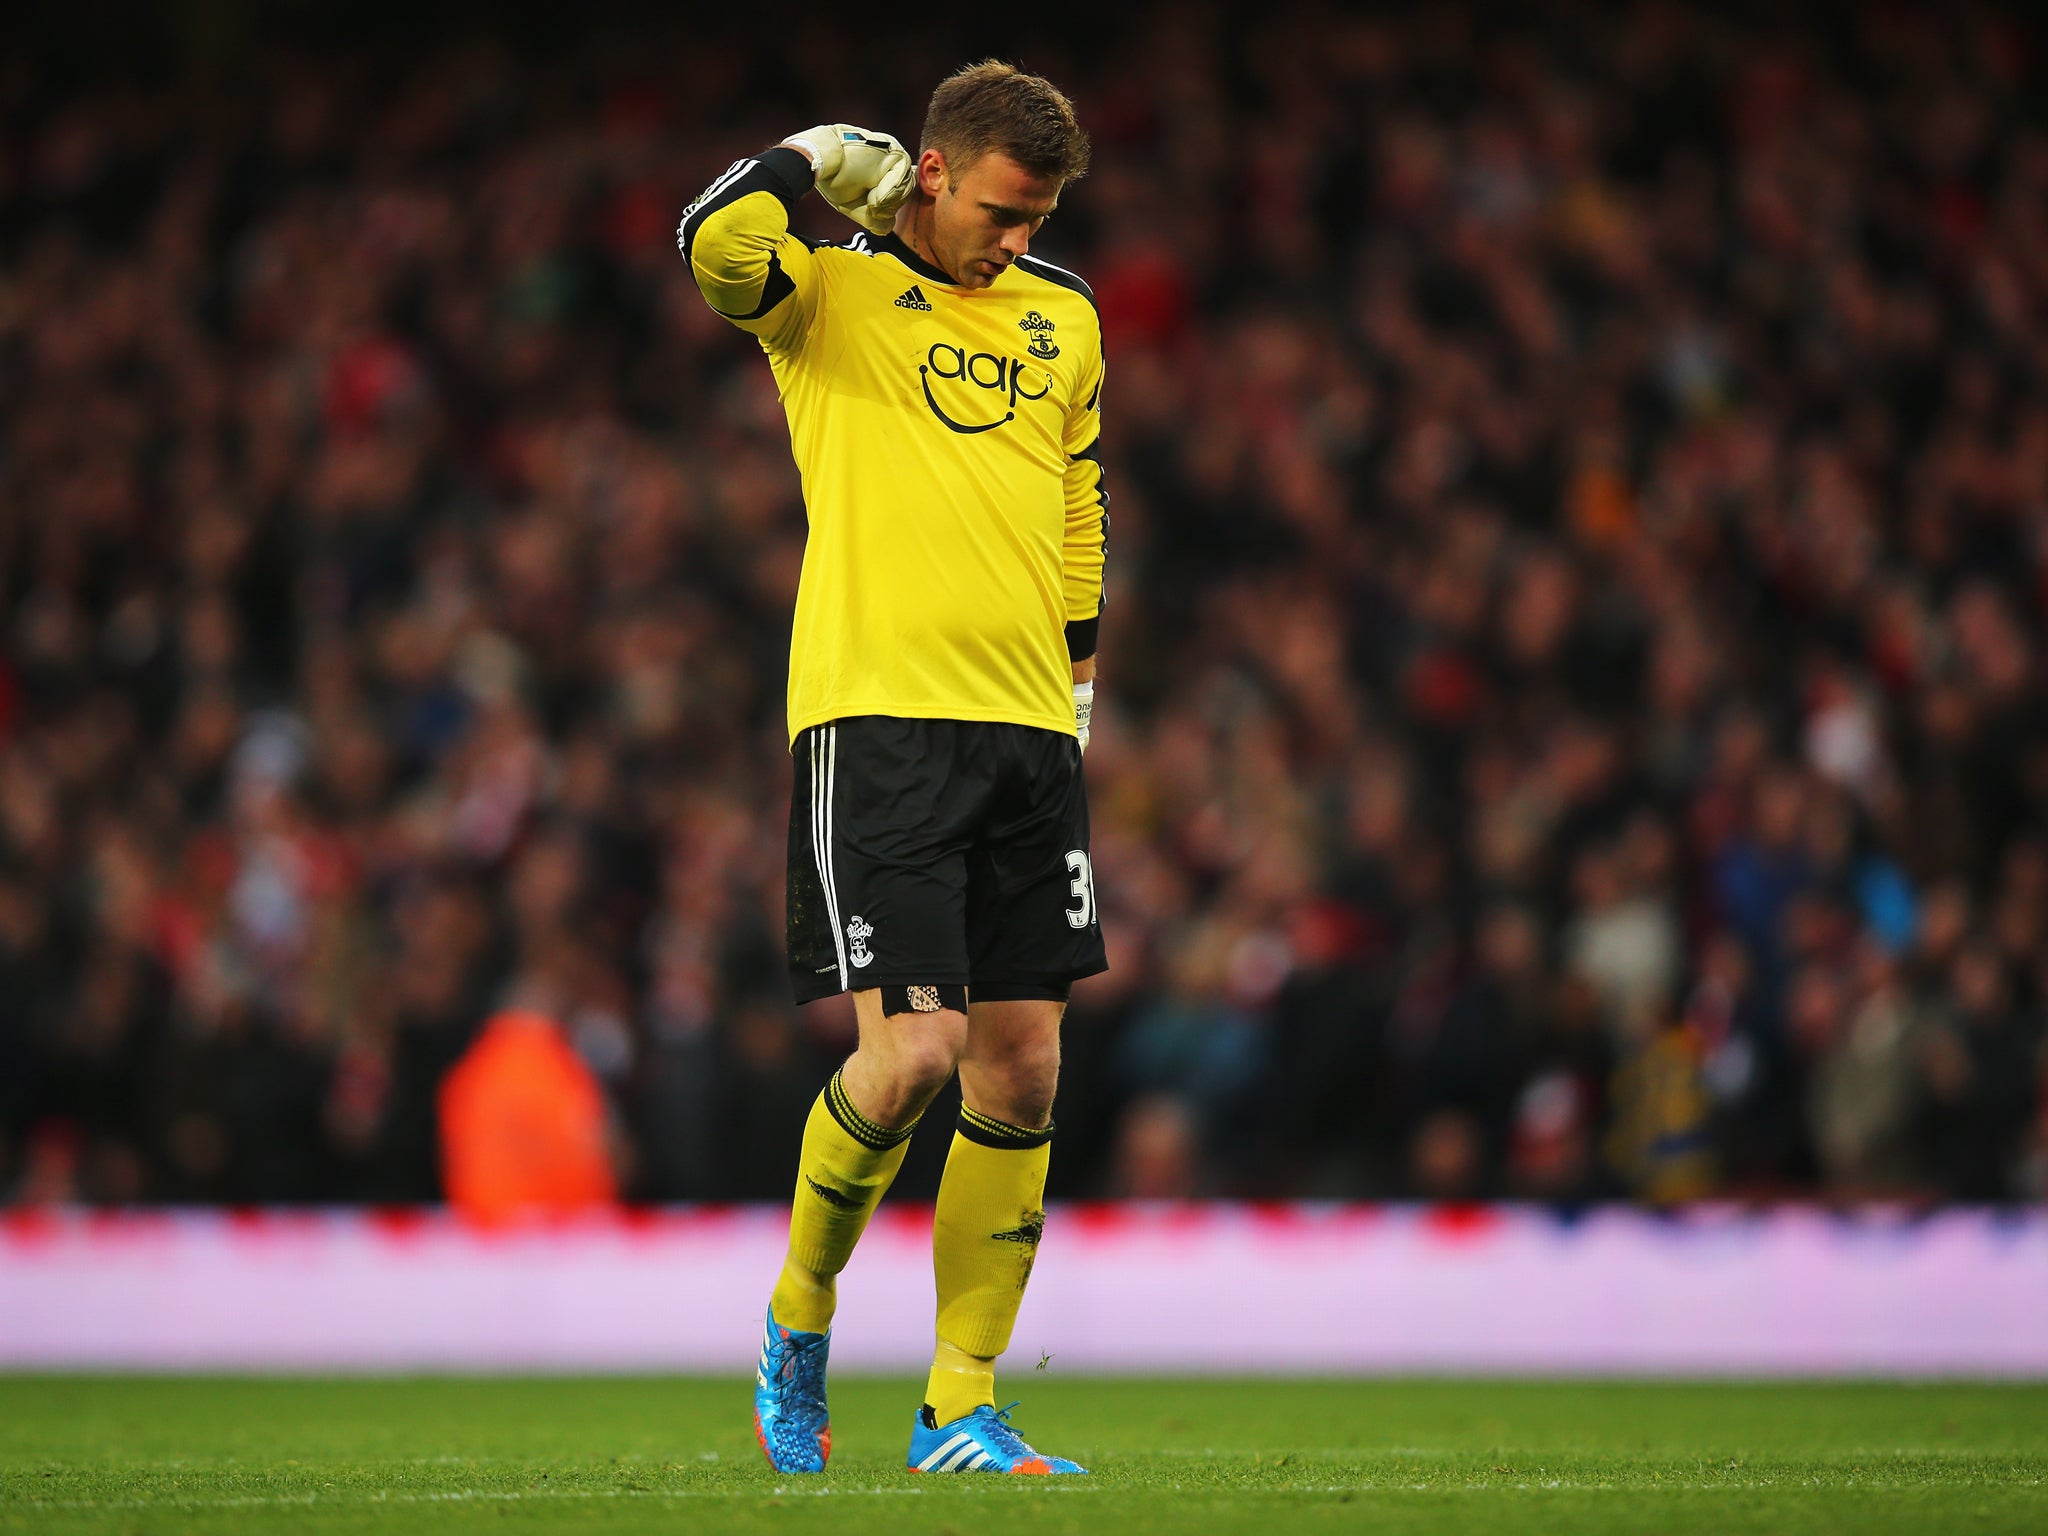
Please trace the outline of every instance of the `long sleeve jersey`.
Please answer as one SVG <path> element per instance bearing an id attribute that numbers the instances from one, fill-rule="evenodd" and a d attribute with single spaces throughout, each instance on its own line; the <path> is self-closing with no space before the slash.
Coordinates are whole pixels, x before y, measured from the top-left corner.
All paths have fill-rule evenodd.
<path id="1" fill-rule="evenodd" d="M 1006 722 L 1074 734 L 1070 660 L 1094 654 L 1109 517 L 1097 447 L 1104 362 L 1099 318 L 1088 285 L 1060 267 L 1022 256 L 982 290 L 964 289 L 893 236 L 821 246 L 789 231 L 789 211 L 814 181 L 805 157 L 780 147 L 734 164 L 684 213 L 677 244 L 709 306 L 759 340 L 776 377 L 810 524 L 792 630 L 787 719 L 791 740 L 810 725 L 859 714 Z"/>

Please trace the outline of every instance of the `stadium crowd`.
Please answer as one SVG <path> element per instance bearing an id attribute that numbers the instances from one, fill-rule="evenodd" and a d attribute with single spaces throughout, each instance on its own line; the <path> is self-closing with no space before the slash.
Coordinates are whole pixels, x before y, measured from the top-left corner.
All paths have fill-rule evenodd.
<path id="1" fill-rule="evenodd" d="M 0 1189 L 12 1201 L 434 1199 L 436 1084 L 508 999 L 548 1010 L 607 1091 L 622 1187 L 639 1199 L 784 1197 L 797 1127 L 852 1029 L 846 1000 L 794 1009 L 779 955 L 788 774 L 781 687 L 804 515 L 768 368 L 698 297 L 671 243 L 680 209 L 728 161 L 824 116 L 915 134 L 931 83 L 966 58 L 998 50 L 1073 91 L 1098 151 L 1035 247 L 1092 280 L 1110 349 L 1104 437 L 1114 524 L 1091 774 L 1099 896 L 1113 964 L 1071 1006 L 1053 1195 L 2007 1199 L 2048 1197 L 2048 89 L 2040 31 L 1976 5 L 1765 12 L 1645 1 L 1602 8 L 1158 8 L 1074 40 L 925 28 L 886 45 L 810 20 L 765 38 L 622 32 L 546 48 L 471 32 L 67 75 L 23 51 L 0 60 Z M 929 1196 L 944 1140 L 927 1135 L 899 1187 Z"/>

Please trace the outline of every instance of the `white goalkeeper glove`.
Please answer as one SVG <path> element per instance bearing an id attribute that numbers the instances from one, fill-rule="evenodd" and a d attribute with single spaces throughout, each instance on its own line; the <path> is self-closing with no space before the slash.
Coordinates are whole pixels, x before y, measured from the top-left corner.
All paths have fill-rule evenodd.
<path id="1" fill-rule="evenodd" d="M 823 124 L 787 138 L 783 145 L 800 150 L 812 163 L 817 191 L 832 207 L 875 236 L 889 233 L 897 210 L 908 198 L 915 185 L 915 161 L 895 137 L 846 124 Z"/>
<path id="2" fill-rule="evenodd" d="M 1095 687 L 1092 681 L 1073 684 L 1073 693 L 1079 746 L 1084 755 L 1090 739 L 1090 726 Z"/>

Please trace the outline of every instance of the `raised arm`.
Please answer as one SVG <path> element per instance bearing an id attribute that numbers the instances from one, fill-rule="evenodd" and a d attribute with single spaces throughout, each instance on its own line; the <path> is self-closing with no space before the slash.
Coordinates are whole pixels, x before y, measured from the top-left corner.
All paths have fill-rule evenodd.
<path id="1" fill-rule="evenodd" d="M 756 335 L 770 352 L 800 351 L 814 317 L 818 298 L 818 272 L 810 244 L 789 231 L 789 212 L 814 183 L 808 158 L 794 148 L 779 146 L 733 164 L 688 207 L 677 230 L 677 246 L 708 306 L 732 323 Z"/>
<path id="2" fill-rule="evenodd" d="M 814 185 L 834 208 L 873 233 L 883 233 L 912 187 L 909 156 L 894 138 L 843 124 L 825 124 L 796 135 L 755 157 L 735 162 L 687 209 L 677 231 L 677 245 L 708 304 L 720 315 L 758 336 L 771 353 L 800 350 L 816 317 L 819 284 L 812 244 L 789 232 L 789 211 Z"/>

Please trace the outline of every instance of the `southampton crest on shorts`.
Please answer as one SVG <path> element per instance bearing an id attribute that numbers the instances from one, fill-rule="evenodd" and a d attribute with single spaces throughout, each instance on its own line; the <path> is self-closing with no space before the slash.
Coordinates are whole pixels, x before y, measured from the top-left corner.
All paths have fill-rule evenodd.
<path id="1" fill-rule="evenodd" d="M 869 965 L 875 957 L 866 946 L 867 939 L 873 935 L 874 929 L 857 913 L 846 927 L 849 943 L 848 958 L 855 967 L 863 968 Z"/>
<path id="2" fill-rule="evenodd" d="M 1030 334 L 1032 339 L 1027 349 L 1029 355 L 1042 360 L 1049 360 L 1057 357 L 1061 349 L 1048 338 L 1056 328 L 1053 322 L 1033 309 L 1019 323 L 1019 328 Z"/>

